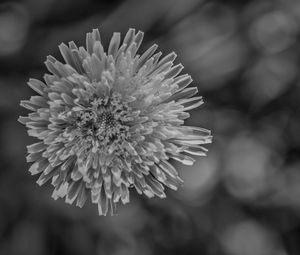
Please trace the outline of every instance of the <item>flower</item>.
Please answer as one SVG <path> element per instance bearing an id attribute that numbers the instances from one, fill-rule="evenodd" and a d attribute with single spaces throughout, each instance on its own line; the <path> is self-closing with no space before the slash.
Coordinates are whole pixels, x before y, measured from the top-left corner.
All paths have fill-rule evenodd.
<path id="1" fill-rule="evenodd" d="M 51 179 L 54 189 L 52 197 L 56 199 L 65 197 L 65 202 L 72 204 L 76 199 L 76 205 L 82 207 L 91 193 L 91 202 L 98 205 L 99 215 L 114 214 L 119 200 L 124 204 L 129 202 L 129 188 L 134 188 L 140 194 L 144 194 L 150 198 L 154 196 L 165 198 L 164 186 L 176 190 L 183 182 L 169 160 L 172 159 L 191 166 L 195 160 L 190 156 L 203 156 L 207 150 L 201 145 L 211 142 L 210 131 L 202 128 L 183 125 L 185 119 L 189 118 L 188 111 L 197 107 L 204 103 L 201 96 L 192 97 L 198 92 L 196 87 L 186 88 L 193 81 L 188 74 L 179 75 L 183 68 L 182 64 L 172 65 L 177 54 L 171 53 L 160 60 L 161 52 L 155 53 L 158 46 L 154 45 L 140 55 L 136 54 L 143 38 L 143 33 L 130 28 L 121 44 L 120 33 L 113 33 L 107 54 L 102 47 L 99 30 L 95 29 L 86 36 L 86 48 L 76 46 L 74 42 L 58 45 L 66 64 L 62 63 L 49 55 L 45 63 L 51 73 L 44 76 L 45 83 L 35 79 L 30 79 L 28 85 L 39 94 L 21 102 L 21 106 L 33 111 L 25 117 L 20 117 L 19 121 L 27 127 L 29 135 L 37 138 L 39 142 L 27 146 L 28 153 L 27 162 L 33 162 L 29 170 L 32 175 L 40 174 L 37 183 L 42 185 Z"/>

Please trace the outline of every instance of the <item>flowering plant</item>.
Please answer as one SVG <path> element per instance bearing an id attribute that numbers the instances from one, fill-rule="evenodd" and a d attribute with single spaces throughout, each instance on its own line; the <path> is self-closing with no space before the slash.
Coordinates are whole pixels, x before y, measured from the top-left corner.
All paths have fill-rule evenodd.
<path id="1" fill-rule="evenodd" d="M 201 145 L 212 142 L 210 132 L 202 128 L 183 125 L 185 119 L 189 118 L 189 111 L 203 104 L 202 97 L 196 96 L 197 87 L 186 87 L 193 81 L 188 74 L 179 75 L 183 68 L 182 64 L 172 65 L 177 55 L 172 53 L 160 59 L 162 52 L 155 53 L 158 45 L 154 45 L 140 55 L 136 54 L 143 40 L 143 33 L 130 28 L 121 44 L 120 33 L 114 33 L 106 53 L 102 47 L 99 30 L 95 29 L 86 36 L 86 48 L 76 46 L 74 42 L 70 42 L 69 46 L 62 44 L 58 47 L 66 63 L 61 63 L 50 55 L 45 63 L 50 73 L 44 76 L 45 83 L 35 79 L 30 79 L 28 85 L 39 94 L 21 102 L 22 106 L 32 111 L 25 117 L 20 117 L 19 121 L 27 127 L 29 136 L 35 137 L 40 141 L 27 147 L 28 151 L 27 162 L 33 162 L 29 170 L 33 174 L 40 174 L 37 184 L 42 185 L 50 179 L 55 188 L 52 195 L 54 199 L 65 197 L 66 203 L 73 203 L 76 199 L 76 205 L 82 207 L 91 193 L 91 202 L 98 204 L 99 215 L 114 214 L 118 201 L 129 202 L 129 188 L 134 187 L 139 194 L 144 194 L 148 197 L 156 196 L 165 198 L 164 185 L 175 190 L 183 183 L 176 170 L 169 162 L 171 158 L 189 166 L 194 163 L 193 155 L 200 156 L 205 155 L 206 149 Z"/>

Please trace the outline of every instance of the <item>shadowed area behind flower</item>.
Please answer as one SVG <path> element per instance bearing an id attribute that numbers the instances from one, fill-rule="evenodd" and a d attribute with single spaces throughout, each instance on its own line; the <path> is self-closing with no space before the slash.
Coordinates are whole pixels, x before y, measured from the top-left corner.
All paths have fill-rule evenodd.
<path id="1" fill-rule="evenodd" d="M 0 4 L 0 90 L 1 138 L 0 219 L 0 254 L 200 254 L 217 255 L 222 254 L 237 255 L 258 254 L 299 255 L 300 162 L 299 157 L 300 140 L 299 135 L 299 36 L 300 6 L 298 0 L 252 1 L 200 1 L 196 0 L 180 1 L 169 0 L 163 1 L 138 0 L 120 1 L 89 1 L 23 0 Z M 25 85 L 29 77 L 41 79 L 46 70 L 43 64 L 47 55 L 51 54 L 61 61 L 57 45 L 73 40 L 79 45 L 84 45 L 84 34 L 97 26 L 101 31 L 106 49 L 112 32 L 119 31 L 123 36 L 130 26 L 146 32 L 141 52 L 156 42 L 165 55 L 174 50 L 178 55 L 177 59 L 185 66 L 184 73 L 190 73 L 206 103 L 197 110 L 193 110 L 187 125 L 205 127 L 213 131 L 214 142 L 209 148 L 208 157 L 198 159 L 192 167 L 176 166 L 185 185 L 175 192 L 167 191 L 167 199 L 145 199 L 133 194 L 130 204 L 120 207 L 117 215 L 113 217 L 99 217 L 93 205 L 88 205 L 81 209 L 51 199 L 51 185 L 39 187 L 27 171 L 29 166 L 25 161 L 27 144 L 36 142 L 27 136 L 22 125 L 16 122 L 17 116 L 28 114 L 18 106 L 20 100 L 32 96 L 32 91 Z"/>

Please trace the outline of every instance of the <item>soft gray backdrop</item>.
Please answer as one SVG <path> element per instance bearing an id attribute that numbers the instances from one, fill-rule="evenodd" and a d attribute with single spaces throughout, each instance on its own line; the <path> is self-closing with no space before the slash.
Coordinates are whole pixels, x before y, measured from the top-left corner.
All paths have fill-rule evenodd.
<path id="1" fill-rule="evenodd" d="M 111 1 L 81 0 L 15 0 L 0 3 L 0 207 L 0 255 L 62 255 L 66 254 L 79 255 L 191 254 L 212 255 L 300 255 L 300 110 L 299 59 L 300 53 L 300 0 L 215 1 L 183 0 L 117 0 Z M 185 67 L 184 71 L 191 74 L 206 102 L 199 110 L 193 110 L 189 124 L 211 128 L 215 140 L 209 147 L 208 157 L 199 159 L 193 167 L 177 166 L 186 184 L 177 192 L 169 192 L 165 200 L 155 199 L 149 200 L 133 194 L 129 205 L 119 208 L 119 216 L 97 217 L 97 208 L 89 205 L 82 209 L 51 199 L 51 184 L 39 188 L 34 177 L 30 176 L 25 158 L 26 154 L 26 145 L 33 142 L 27 135 L 24 127 L 15 120 L 26 111 L 19 107 L 19 100 L 28 98 L 33 92 L 25 85 L 29 78 L 41 78 L 46 70 L 43 64 L 47 55 L 51 54 L 60 59 L 57 47 L 59 43 L 73 40 L 80 45 L 84 43 L 85 33 L 96 27 L 100 29 L 103 39 L 106 44 L 114 31 L 125 33 L 129 27 L 143 30 L 145 34 L 144 49 L 153 43 L 157 43 L 165 55 L 173 50 L 178 53 L 177 62 L 182 62 Z"/>

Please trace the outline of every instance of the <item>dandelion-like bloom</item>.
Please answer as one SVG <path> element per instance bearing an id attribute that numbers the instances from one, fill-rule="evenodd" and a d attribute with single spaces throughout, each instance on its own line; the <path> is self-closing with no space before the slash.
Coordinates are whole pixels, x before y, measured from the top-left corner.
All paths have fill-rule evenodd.
<path id="1" fill-rule="evenodd" d="M 156 196 L 165 198 L 164 186 L 176 190 L 182 183 L 177 171 L 168 161 L 173 159 L 187 165 L 193 164 L 193 155 L 200 156 L 205 155 L 206 149 L 201 145 L 211 142 L 210 132 L 202 128 L 183 125 L 185 119 L 189 118 L 188 111 L 201 105 L 203 101 L 200 96 L 192 97 L 198 92 L 196 87 L 186 88 L 193 81 L 188 74 L 179 75 L 183 68 L 181 64 L 173 65 L 176 54 L 172 53 L 161 59 L 162 52 L 155 53 L 158 45 L 154 45 L 140 55 L 136 54 L 143 38 L 143 33 L 130 28 L 121 44 L 120 33 L 113 33 L 107 52 L 102 47 L 99 30 L 95 29 L 86 36 L 86 48 L 76 46 L 74 42 L 70 42 L 69 46 L 62 44 L 58 47 L 66 63 L 61 63 L 50 55 L 45 63 L 51 73 L 44 76 L 45 83 L 35 79 L 30 79 L 28 85 L 39 94 L 21 102 L 22 106 L 32 111 L 25 117 L 20 117 L 19 121 L 27 127 L 29 135 L 41 140 L 27 147 L 28 151 L 27 162 L 33 162 L 29 170 L 33 174 L 40 174 L 37 184 L 42 185 L 51 179 L 54 190 L 52 195 L 54 199 L 65 197 L 66 203 L 73 203 L 76 199 L 76 205 L 82 208 L 90 193 L 92 202 L 98 205 L 99 215 L 114 214 L 118 201 L 129 202 L 129 188 L 135 188 L 138 193 L 151 197 Z"/>

